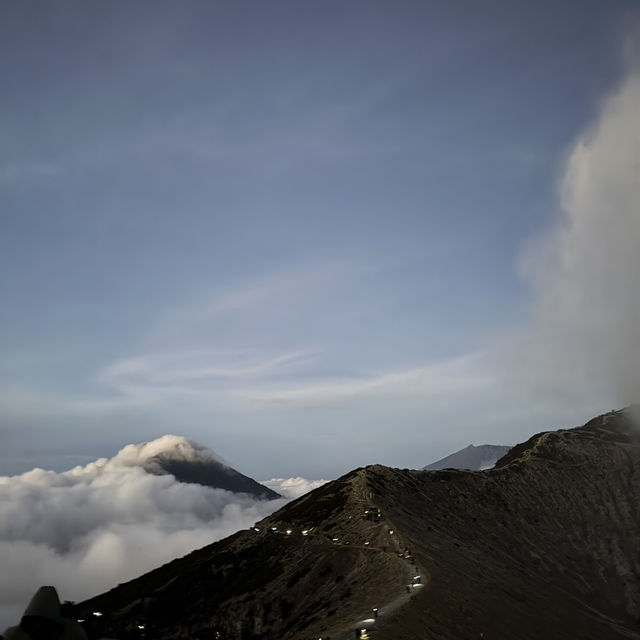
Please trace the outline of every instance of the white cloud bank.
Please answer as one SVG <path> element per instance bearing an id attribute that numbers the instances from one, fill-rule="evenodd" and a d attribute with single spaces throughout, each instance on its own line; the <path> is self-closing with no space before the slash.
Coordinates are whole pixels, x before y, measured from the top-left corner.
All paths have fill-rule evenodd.
<path id="1" fill-rule="evenodd" d="M 616 403 L 625 404 L 640 399 L 640 221 L 640 75 L 634 74 L 625 80 L 617 92 L 605 101 L 597 122 L 578 139 L 570 154 L 561 184 L 561 203 L 563 214 L 559 225 L 546 236 L 530 246 L 522 261 L 522 273 L 533 288 L 534 302 L 530 327 L 509 345 L 513 353 L 511 362 L 528 385 L 552 393 L 583 395 L 596 392 Z"/>
<path id="2" fill-rule="evenodd" d="M 270 488 L 286 498 L 291 499 L 295 499 L 325 484 L 328 480 L 310 480 L 300 477 L 295 477 L 291 478 L 274 478 L 260 483 Z"/>
<path id="3" fill-rule="evenodd" d="M 113 458 L 100 460 L 60 473 L 37 468 L 18 476 L 0 478 L 0 629 L 15 623 L 31 594 L 42 584 L 55 584 L 64 599 L 82 600 L 135 577 L 166 562 L 251 525 L 283 505 L 288 500 L 260 501 L 249 496 L 192 484 L 178 483 L 173 476 L 149 474 L 141 467 L 157 454 L 169 450 L 187 460 L 222 460 L 209 450 L 176 436 L 165 436 L 153 442 L 126 446 Z M 271 480 L 269 485 L 289 497 L 296 497 L 319 484 L 299 478 Z"/>
<path id="4" fill-rule="evenodd" d="M 640 73 L 631 73 L 605 101 L 595 122 L 579 137 L 567 155 L 567 161 L 559 181 L 559 216 L 556 225 L 524 250 L 519 266 L 522 276 L 531 289 L 531 313 L 527 321 L 476 353 L 404 370 L 382 372 L 366 377 L 247 386 L 234 392 L 245 402 L 291 406 L 313 406 L 376 397 L 419 397 L 424 400 L 447 399 L 452 406 L 463 404 L 475 424 L 491 416 L 491 411 L 474 411 L 474 405 L 494 405 L 494 411 L 510 412 L 514 424 L 527 414 L 542 428 L 549 417 L 576 417 L 640 401 L 640 190 Z M 449 413 L 456 420 L 455 409 Z"/>

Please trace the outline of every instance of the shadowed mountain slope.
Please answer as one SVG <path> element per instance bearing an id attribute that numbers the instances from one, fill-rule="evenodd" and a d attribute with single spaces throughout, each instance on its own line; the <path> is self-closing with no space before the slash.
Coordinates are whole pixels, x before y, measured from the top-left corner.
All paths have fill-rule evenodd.
<path id="1" fill-rule="evenodd" d="M 94 632 L 120 638 L 173 638 L 268 639 L 355 638 L 355 628 L 370 628 L 369 637 L 384 640 L 406 639 L 577 640 L 640 639 L 640 437 L 628 410 L 606 414 L 577 429 L 543 433 L 514 448 L 488 471 L 416 471 L 392 469 L 377 465 L 354 471 L 296 500 L 250 529 L 204 548 L 78 606 L 75 613 L 101 610 L 105 615 L 93 619 Z"/>
<path id="2" fill-rule="evenodd" d="M 147 472 L 158 475 L 169 474 L 175 477 L 179 482 L 198 484 L 217 489 L 221 489 L 237 493 L 246 493 L 260 499 L 276 499 L 281 497 L 278 493 L 239 472 L 230 466 L 219 456 L 210 449 L 180 436 L 166 435 L 154 441 L 126 447 L 123 451 L 134 457 L 134 462 L 144 468 Z"/>
<path id="3" fill-rule="evenodd" d="M 179 482 L 188 483 L 193 483 L 238 493 L 246 493 L 261 499 L 276 499 L 281 497 L 278 493 L 230 467 L 224 465 L 214 461 L 201 462 L 167 458 L 158 456 L 152 460 L 155 464 L 145 468 L 152 473 L 160 474 L 165 473 L 173 475 Z"/>
<path id="4" fill-rule="evenodd" d="M 491 467 L 510 450 L 510 446 L 490 445 L 470 445 L 437 461 L 423 467 L 424 470 L 440 470 L 448 468 L 458 469 L 477 470 L 487 469 Z"/>

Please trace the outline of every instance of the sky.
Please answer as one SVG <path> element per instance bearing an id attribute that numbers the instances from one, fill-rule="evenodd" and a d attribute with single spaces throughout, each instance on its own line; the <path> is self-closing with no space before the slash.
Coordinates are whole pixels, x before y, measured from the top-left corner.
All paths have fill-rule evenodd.
<path id="1" fill-rule="evenodd" d="M 0 476 L 21 473 L 37 466 L 60 471 L 168 433 L 184 436 L 214 449 L 239 470 L 256 478 L 331 478 L 368 463 L 418 468 L 471 443 L 514 444 L 543 429 L 575 426 L 602 412 L 640 399 L 636 362 L 640 353 L 640 257 L 640 89 L 639 61 L 640 8 L 635 0 L 542 2 L 331 1 L 37 2 L 25 0 L 0 6 L 0 368 Z"/>

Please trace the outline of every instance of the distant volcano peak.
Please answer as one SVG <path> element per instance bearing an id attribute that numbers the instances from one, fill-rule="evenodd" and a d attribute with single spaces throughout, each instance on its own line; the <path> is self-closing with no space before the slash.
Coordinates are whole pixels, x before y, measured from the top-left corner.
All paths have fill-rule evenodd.
<path id="1" fill-rule="evenodd" d="M 127 445 L 120 450 L 113 460 L 127 466 L 139 466 L 149 473 L 160 475 L 170 474 L 180 482 L 197 484 L 238 493 L 246 493 L 262 499 L 275 499 L 281 497 L 278 493 L 235 470 L 220 456 L 209 448 L 181 436 L 168 434 L 151 441 Z"/>
<path id="2" fill-rule="evenodd" d="M 133 466 L 142 465 L 147 461 L 159 458 L 170 460 L 179 460 L 193 462 L 216 462 L 226 466 L 230 466 L 225 460 L 211 449 L 184 437 L 170 434 L 166 434 L 154 440 L 137 444 L 128 444 L 120 450 L 116 457 L 119 461 Z"/>
<path id="3" fill-rule="evenodd" d="M 482 444 L 484 445 L 475 445 L 471 444 L 466 447 L 458 451 L 428 465 L 423 468 L 425 470 L 439 470 L 447 468 L 475 470 L 481 470 L 490 468 L 510 450 L 510 446 Z"/>

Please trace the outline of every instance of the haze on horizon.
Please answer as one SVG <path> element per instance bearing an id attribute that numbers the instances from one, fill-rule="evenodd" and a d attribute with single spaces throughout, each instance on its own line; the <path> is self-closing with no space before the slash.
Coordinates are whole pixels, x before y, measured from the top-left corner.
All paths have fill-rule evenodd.
<path id="1" fill-rule="evenodd" d="M 575 425 L 598 413 L 638 400 L 640 229 L 640 90 L 637 1 L 437 2 L 142 2 L 132 3 L 25 2 L 0 6 L 0 296 L 0 476 L 19 473 L 37 466 L 59 470 L 115 453 L 124 445 L 176 433 L 210 446 L 251 477 L 334 477 L 354 467 L 372 463 L 419 468 L 470 443 L 512 444 L 542 429 Z"/>

